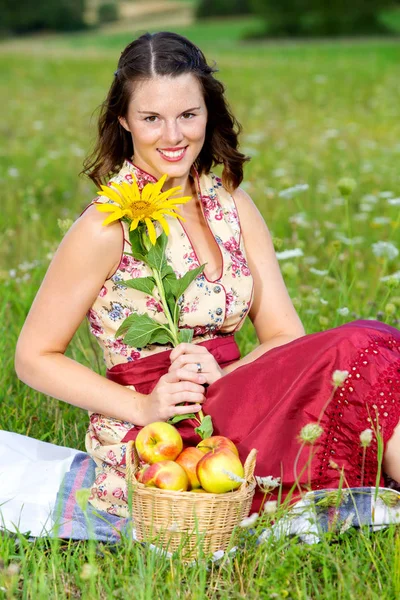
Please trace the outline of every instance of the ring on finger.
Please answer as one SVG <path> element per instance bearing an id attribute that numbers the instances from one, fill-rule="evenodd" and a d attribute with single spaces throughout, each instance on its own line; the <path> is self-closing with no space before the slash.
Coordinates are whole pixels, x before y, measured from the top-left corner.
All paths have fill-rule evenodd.
<path id="1" fill-rule="evenodd" d="M 202 371 L 202 367 L 201 363 L 197 362 L 199 363 L 196 363 L 197 369 L 197 373 L 201 373 Z"/>

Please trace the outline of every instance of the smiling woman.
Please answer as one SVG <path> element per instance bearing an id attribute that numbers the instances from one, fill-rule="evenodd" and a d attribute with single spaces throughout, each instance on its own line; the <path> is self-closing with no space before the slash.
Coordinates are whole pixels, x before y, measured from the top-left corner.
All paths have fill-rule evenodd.
<path id="1" fill-rule="evenodd" d="M 68 232 L 54 258 L 21 332 L 16 353 L 16 371 L 22 381 L 46 394 L 86 409 L 91 413 L 85 448 L 98 466 L 89 501 L 96 508 L 121 517 L 128 513 L 125 456 L 128 442 L 135 438 L 142 425 L 202 410 L 213 419 L 216 434 L 227 436 L 235 443 L 243 460 L 254 446 L 258 451 L 256 474 L 281 478 L 281 497 L 295 488 L 299 491 L 336 487 L 346 481 L 347 486 L 374 485 L 380 471 L 379 439 L 385 447 L 384 468 L 392 477 L 400 479 L 400 438 L 398 424 L 400 412 L 400 332 L 386 325 L 370 321 L 360 321 L 307 337 L 286 290 L 266 224 L 250 197 L 240 188 L 246 156 L 239 150 L 238 136 L 240 128 L 225 99 L 224 89 L 200 50 L 188 40 L 171 32 L 142 35 L 123 51 L 100 116 L 97 143 L 83 170 L 97 186 L 107 183 Z M 187 201 L 181 211 L 185 225 L 165 206 L 152 228 L 153 243 L 161 237 L 167 223 L 166 273 L 180 281 L 188 271 L 198 270 L 186 290 L 178 295 L 179 327 L 192 340 L 173 347 L 170 343 L 145 343 L 131 347 L 119 329 L 125 318 L 136 315 L 165 325 L 164 300 L 156 290 L 139 287 L 153 275 L 148 263 L 137 256 L 127 222 L 110 218 L 105 227 L 99 211 L 118 213 L 122 204 L 117 194 L 128 187 L 139 201 L 139 191 L 153 183 L 163 200 L 177 185 Z M 64 352 L 85 315 L 102 349 L 107 370 L 106 378 L 66 357 Z M 233 336 L 247 316 L 251 317 L 260 345 L 242 359 Z M 184 419 L 178 426 L 188 445 L 198 442 L 191 423 Z M 373 430 L 367 453 L 360 447 L 360 433 Z M 264 495 L 256 493 L 253 509 L 259 509 Z M 223 166 L 221 179 L 211 171 L 217 165 Z"/>

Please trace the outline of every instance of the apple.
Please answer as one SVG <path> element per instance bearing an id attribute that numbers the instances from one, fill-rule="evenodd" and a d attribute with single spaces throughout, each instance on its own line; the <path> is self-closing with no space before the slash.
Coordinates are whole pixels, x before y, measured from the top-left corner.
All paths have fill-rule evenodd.
<path id="1" fill-rule="evenodd" d="M 217 435 L 212 437 L 206 438 L 197 444 L 197 448 L 201 450 L 205 454 L 211 450 L 215 450 L 225 448 L 229 449 L 233 452 L 239 457 L 239 453 L 235 445 L 229 438 L 222 436 Z"/>
<path id="2" fill-rule="evenodd" d="M 237 489 L 241 484 L 241 480 L 237 481 L 235 477 L 244 478 L 244 468 L 238 456 L 233 452 L 227 448 L 222 448 L 217 450 L 213 450 L 204 455 L 197 465 L 197 476 L 201 485 L 207 492 L 216 493 L 223 493 Z"/>
<path id="3" fill-rule="evenodd" d="M 186 491 L 189 486 L 189 479 L 184 469 L 178 463 L 168 460 L 167 460 L 154 463 L 141 474 L 141 483 L 149 487 L 156 487 L 161 489 L 177 491 Z"/>
<path id="4" fill-rule="evenodd" d="M 202 451 L 195 447 L 186 447 L 180 454 L 177 458 L 175 462 L 183 467 L 188 477 L 190 484 L 191 489 L 200 488 L 200 483 L 197 477 L 196 470 L 197 464 L 204 455 Z"/>
<path id="5" fill-rule="evenodd" d="M 135 443 L 136 449 L 140 459 L 144 462 L 151 464 L 161 461 L 168 460 L 174 461 L 181 452 L 183 448 L 183 444 L 181 436 L 177 429 L 172 425 L 165 422 L 154 422 L 147 425 L 140 430 L 136 438 Z"/>

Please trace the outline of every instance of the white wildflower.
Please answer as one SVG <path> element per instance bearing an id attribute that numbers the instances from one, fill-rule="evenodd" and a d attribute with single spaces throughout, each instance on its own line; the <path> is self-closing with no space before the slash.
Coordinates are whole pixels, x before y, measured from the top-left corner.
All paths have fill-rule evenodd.
<path id="1" fill-rule="evenodd" d="M 264 510 L 264 513 L 270 516 L 271 516 L 276 513 L 277 509 L 277 501 L 275 500 L 271 500 L 266 502 L 265 502 L 263 510 Z"/>
<path id="2" fill-rule="evenodd" d="M 43 127 L 43 121 L 37 120 L 33 122 L 33 129 L 37 131 L 41 130 Z"/>
<path id="3" fill-rule="evenodd" d="M 254 513 L 253 513 L 248 517 L 243 519 L 239 524 L 239 526 L 245 528 L 253 526 L 256 522 L 258 518 L 258 513 L 256 512 Z"/>
<path id="4" fill-rule="evenodd" d="M 348 316 L 350 312 L 348 307 L 342 307 L 337 309 L 337 313 L 341 316 Z"/>
<path id="5" fill-rule="evenodd" d="M 378 193 L 379 197 L 382 198 L 386 199 L 390 198 L 394 195 L 392 191 L 383 191 Z"/>
<path id="6" fill-rule="evenodd" d="M 226 469 L 222 469 L 221 471 L 226 475 L 233 481 L 240 483 L 244 483 L 246 481 L 245 479 Z"/>
<path id="7" fill-rule="evenodd" d="M 308 184 L 298 184 L 280 191 L 278 194 L 279 197 L 286 198 L 292 198 L 295 194 L 306 191 L 310 188 Z"/>
<path id="8" fill-rule="evenodd" d="M 323 305 L 328 305 L 328 301 L 323 298 L 320 298 L 320 303 Z"/>
<path id="9" fill-rule="evenodd" d="M 9 272 L 9 277 L 11 278 L 15 278 L 17 273 L 16 269 L 10 269 Z"/>
<path id="10" fill-rule="evenodd" d="M 392 260 L 396 258 L 399 254 L 399 250 L 394 244 L 390 242 L 380 241 L 372 244 L 372 248 L 373 254 L 377 257 L 387 258 L 388 260 Z"/>
<path id="11" fill-rule="evenodd" d="M 318 276 L 325 276 L 328 274 L 328 270 L 320 270 L 313 267 L 310 267 L 309 271 L 314 274 Z"/>
<path id="12" fill-rule="evenodd" d="M 349 374 L 349 371 L 345 370 L 335 370 L 332 375 L 332 382 L 335 387 L 338 387 L 342 385 L 347 378 Z"/>
<path id="13" fill-rule="evenodd" d="M 372 441 L 373 433 L 372 429 L 368 428 L 361 432 L 360 436 L 360 442 L 361 446 L 365 448 L 369 447 Z"/>
<path id="14" fill-rule="evenodd" d="M 215 552 L 214 552 L 211 559 L 213 563 L 219 560 L 223 557 L 225 553 L 224 550 L 219 550 Z"/>
<path id="15" fill-rule="evenodd" d="M 380 278 L 380 281 L 384 282 L 395 281 L 400 281 L 400 270 L 396 272 L 386 276 Z"/>
<path id="16" fill-rule="evenodd" d="M 303 252 L 301 248 L 297 248 L 293 249 L 290 249 L 279 252 L 276 252 L 276 256 L 278 260 L 284 260 L 286 259 L 299 257 L 303 256 Z"/>
<path id="17" fill-rule="evenodd" d="M 19 175 L 19 169 L 15 167 L 10 167 L 8 170 L 8 175 L 13 178 L 17 178 Z"/>
<path id="18" fill-rule="evenodd" d="M 372 204 L 376 204 L 378 201 L 378 199 L 375 195 L 371 194 L 367 194 L 362 197 L 362 202 Z"/>
<path id="19" fill-rule="evenodd" d="M 307 228 L 311 226 L 307 220 L 307 216 L 304 212 L 300 212 L 302 213 L 295 214 L 290 217 L 289 220 L 290 223 L 295 225 L 299 227 L 302 227 Z"/>
<path id="20" fill-rule="evenodd" d="M 259 476 L 255 476 L 256 482 L 262 491 L 267 492 L 265 491 L 270 491 L 280 486 L 281 484 L 281 478 L 279 477 L 276 478 L 270 475 L 270 476 L 261 477 Z"/>
<path id="21" fill-rule="evenodd" d="M 319 438 L 323 433 L 323 428 L 317 423 L 309 423 L 303 427 L 300 432 L 299 437 L 300 441 L 307 445 L 313 445 Z"/>
<path id="22" fill-rule="evenodd" d="M 394 206 L 400 206 L 400 197 L 396 198 L 394 198 L 388 199 L 388 204 Z"/>
<path id="23" fill-rule="evenodd" d="M 285 176 L 287 172 L 285 168 L 278 168 L 272 171 L 272 176 L 277 177 L 277 178 Z"/>
<path id="24" fill-rule="evenodd" d="M 391 219 L 389 217 L 379 216 L 378 217 L 374 217 L 372 220 L 372 224 L 377 226 L 381 226 L 386 225 L 391 223 Z"/>

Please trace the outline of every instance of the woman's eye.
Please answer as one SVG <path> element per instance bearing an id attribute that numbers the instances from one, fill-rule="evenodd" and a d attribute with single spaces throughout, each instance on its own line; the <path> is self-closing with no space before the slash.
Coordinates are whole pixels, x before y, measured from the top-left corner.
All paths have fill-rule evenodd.
<path id="1" fill-rule="evenodd" d="M 189 119 L 195 116 L 193 113 L 183 113 L 182 117 L 185 119 Z"/>
<path id="2" fill-rule="evenodd" d="M 145 118 L 145 121 L 150 122 L 155 122 L 155 121 L 157 118 L 157 116 L 153 115 L 151 116 L 149 116 Z"/>

